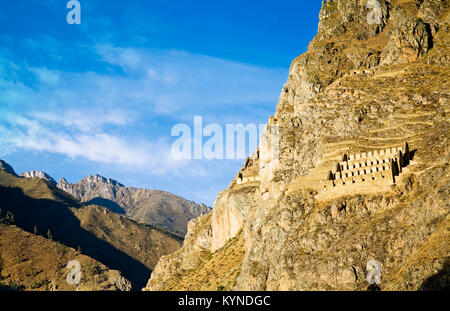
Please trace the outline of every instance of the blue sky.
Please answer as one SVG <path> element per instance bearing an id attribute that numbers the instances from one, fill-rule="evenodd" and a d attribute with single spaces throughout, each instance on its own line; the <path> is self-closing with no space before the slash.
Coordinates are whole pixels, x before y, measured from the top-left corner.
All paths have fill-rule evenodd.
<path id="1" fill-rule="evenodd" d="M 321 1 L 223 1 L 81 0 L 81 25 L 69 25 L 66 21 L 66 0 L 18 0 L 0 2 L 0 157 L 9 163 L 19 172 L 36 169 L 45 171 L 56 179 L 63 177 L 73 183 L 87 175 L 96 173 L 115 179 L 128 186 L 166 190 L 195 201 L 212 205 L 217 194 L 227 186 L 243 164 L 243 160 L 175 160 L 170 157 L 170 146 L 176 138 L 171 136 L 171 129 L 177 122 L 192 125 L 194 115 L 202 116 L 204 124 L 217 123 L 225 127 L 226 123 L 263 124 L 274 112 L 281 89 L 287 78 L 291 61 L 305 50 L 316 32 Z"/>

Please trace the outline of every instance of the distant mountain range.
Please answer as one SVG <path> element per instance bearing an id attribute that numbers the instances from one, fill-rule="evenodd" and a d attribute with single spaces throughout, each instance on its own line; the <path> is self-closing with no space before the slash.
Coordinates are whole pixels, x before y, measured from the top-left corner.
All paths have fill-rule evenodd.
<path id="1" fill-rule="evenodd" d="M 83 204 L 71 195 L 56 186 L 55 181 L 47 174 L 37 171 L 25 173 L 20 177 L 15 173 L 13 168 L 4 161 L 0 162 L 0 289 L 49 290 L 139 290 L 144 286 L 160 257 L 177 251 L 181 246 L 182 238 L 158 226 L 139 223 L 98 204 Z M 76 259 L 82 264 L 83 278 L 80 286 L 71 285 L 66 282 L 67 270 L 65 266 L 69 261 Z M 117 182 L 97 176 L 90 176 L 83 181 L 96 179 L 95 183 L 87 183 L 102 193 L 101 189 L 109 186 L 116 193 L 122 193 L 124 187 Z"/>
<path id="2" fill-rule="evenodd" d="M 184 237 L 187 231 L 187 221 L 209 212 L 210 208 L 204 204 L 198 204 L 165 191 L 126 187 L 115 180 L 98 175 L 91 176 L 87 176 L 77 183 L 73 184 L 69 183 L 66 179 L 62 178 L 57 182 L 48 174 L 41 171 L 36 170 L 19 174 L 22 178 L 39 178 L 47 181 L 71 195 L 76 199 L 87 205 L 94 204 L 105 207 L 117 213 L 122 214 L 141 223 L 148 224 L 162 228 L 180 237 Z M 7 172 L 16 174 L 11 166 L 2 160 L 0 167 Z"/>

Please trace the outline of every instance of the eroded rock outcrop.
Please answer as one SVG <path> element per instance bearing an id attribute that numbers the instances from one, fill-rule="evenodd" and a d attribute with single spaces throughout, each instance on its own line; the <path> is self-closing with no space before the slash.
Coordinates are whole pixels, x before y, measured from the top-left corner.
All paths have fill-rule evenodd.
<path id="1" fill-rule="evenodd" d="M 30 178 L 39 178 L 47 181 L 54 185 L 58 184 L 56 182 L 51 176 L 44 172 L 36 170 L 33 171 L 30 171 L 23 173 L 20 174 L 21 177 Z"/>

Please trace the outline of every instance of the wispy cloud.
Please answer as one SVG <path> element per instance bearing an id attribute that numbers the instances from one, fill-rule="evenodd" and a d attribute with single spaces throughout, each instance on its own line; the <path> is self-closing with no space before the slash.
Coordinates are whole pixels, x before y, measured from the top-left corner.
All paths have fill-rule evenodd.
<path id="1" fill-rule="evenodd" d="M 71 132 L 62 130 L 55 131 L 55 121 L 49 118 L 40 118 L 36 119 L 14 115 L 9 115 L 9 120 L 3 119 L 0 125 L 1 141 L 3 148 L 0 152 L 10 152 L 15 149 L 63 154 L 72 159 L 78 157 L 105 164 L 125 165 L 137 169 L 144 169 L 157 175 L 164 174 L 171 170 L 177 169 L 185 165 L 184 162 L 172 160 L 170 156 L 170 142 L 161 138 L 153 141 L 143 138 L 131 138 L 104 133 L 95 133 L 84 128 L 80 131 Z M 88 122 L 89 118 L 81 121 L 78 122 Z M 105 124 L 109 123 L 106 119 L 102 119 Z"/>
<path id="2" fill-rule="evenodd" d="M 277 98 L 273 96 L 275 88 L 280 88 L 286 72 L 281 69 L 272 69 L 244 64 L 202 55 L 193 54 L 182 51 L 172 50 L 142 49 L 135 49 L 116 47 L 110 44 L 102 44 L 94 48 L 104 61 L 111 65 L 120 68 L 128 77 L 133 79 L 133 92 L 130 97 L 151 103 L 155 113 L 166 114 L 178 119 L 191 119 L 194 114 L 213 114 L 218 110 L 223 110 L 225 104 L 228 109 L 235 106 L 238 115 L 240 109 L 248 106 L 259 107 L 266 106 L 272 109 Z"/>
<path id="3" fill-rule="evenodd" d="M 132 71 L 138 70 L 142 63 L 142 59 L 138 52 L 134 49 L 128 48 L 115 48 L 110 44 L 101 44 L 96 46 L 96 50 L 100 56 L 102 56 L 103 60 L 110 64 L 122 66 L 121 67 L 126 70 L 134 70 Z"/>
<path id="4" fill-rule="evenodd" d="M 36 75 L 40 82 L 47 84 L 57 85 L 60 81 L 60 77 L 59 76 L 56 72 L 49 70 L 45 68 L 30 68 L 30 71 L 34 73 Z"/>
<path id="5" fill-rule="evenodd" d="M 34 119 L 43 123 L 53 123 L 53 126 L 58 125 L 66 128 L 67 129 L 75 129 L 84 132 L 91 132 L 100 131 L 104 125 L 110 125 L 123 126 L 131 123 L 134 119 L 133 112 L 117 109 L 113 109 L 106 111 L 100 110 L 98 108 L 88 111 L 81 111 L 72 109 L 58 113 L 51 111 L 42 112 L 38 111 L 31 113 L 30 116 Z"/>

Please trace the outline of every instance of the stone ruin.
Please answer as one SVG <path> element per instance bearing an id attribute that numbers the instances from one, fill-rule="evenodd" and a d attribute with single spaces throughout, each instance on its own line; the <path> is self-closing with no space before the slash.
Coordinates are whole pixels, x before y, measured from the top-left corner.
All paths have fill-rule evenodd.
<path id="1" fill-rule="evenodd" d="M 237 185 L 242 184 L 253 182 L 257 182 L 261 180 L 260 179 L 259 176 L 245 176 L 243 173 L 246 169 L 254 165 L 255 161 L 255 159 L 253 159 L 249 157 L 250 158 L 247 158 L 243 168 L 239 173 L 236 181 Z M 259 149 L 256 154 L 256 159 L 260 158 L 259 157 Z"/>
<path id="2" fill-rule="evenodd" d="M 240 174 L 237 180 L 237 184 L 242 184 L 251 182 L 260 181 L 260 180 L 259 176 L 257 176 L 243 177 L 242 174 Z"/>
<path id="3" fill-rule="evenodd" d="M 359 184 L 386 185 L 395 184 L 397 176 L 401 174 L 404 167 L 408 166 L 411 160 L 411 156 L 408 143 L 403 146 L 367 152 L 352 154 L 344 154 L 341 161 L 337 163 L 334 170 L 328 172 L 327 180 L 322 184 L 325 191 L 342 187 Z"/>

